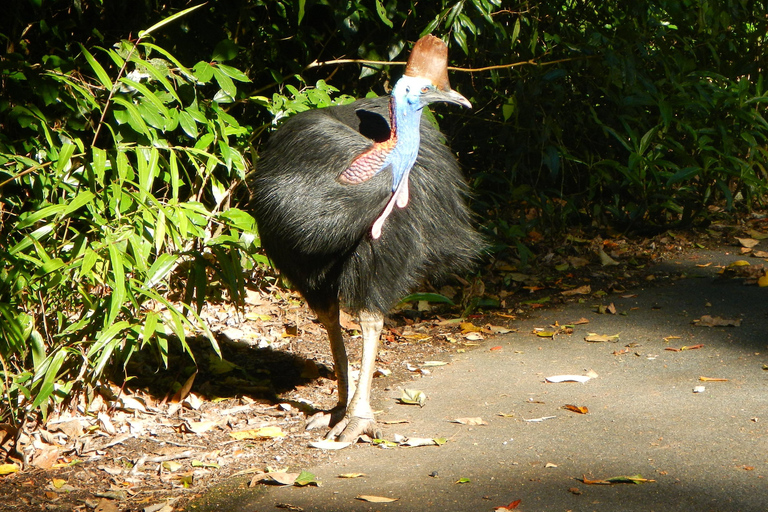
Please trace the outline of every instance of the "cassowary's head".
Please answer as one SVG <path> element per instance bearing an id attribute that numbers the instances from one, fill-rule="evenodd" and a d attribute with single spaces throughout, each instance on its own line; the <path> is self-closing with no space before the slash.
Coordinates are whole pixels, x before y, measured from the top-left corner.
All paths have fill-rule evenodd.
<path id="1" fill-rule="evenodd" d="M 428 34 L 417 41 L 409 58 L 404 76 L 395 84 L 392 94 L 397 102 L 417 110 L 433 102 L 446 102 L 470 108 L 472 104 L 463 96 L 450 88 L 447 71 L 447 47 L 441 39 Z"/>

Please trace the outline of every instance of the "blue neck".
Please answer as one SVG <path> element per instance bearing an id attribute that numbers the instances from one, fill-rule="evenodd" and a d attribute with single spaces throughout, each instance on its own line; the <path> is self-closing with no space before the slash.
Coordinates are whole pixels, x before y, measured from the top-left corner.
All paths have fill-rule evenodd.
<path id="1" fill-rule="evenodd" d="M 422 109 L 421 105 L 409 103 L 405 98 L 398 99 L 394 94 L 390 101 L 390 114 L 396 140 L 396 145 L 387 157 L 384 166 L 391 165 L 393 176 L 393 183 L 392 190 L 394 191 L 402 179 L 407 177 L 417 158 L 420 142 L 420 124 Z"/>

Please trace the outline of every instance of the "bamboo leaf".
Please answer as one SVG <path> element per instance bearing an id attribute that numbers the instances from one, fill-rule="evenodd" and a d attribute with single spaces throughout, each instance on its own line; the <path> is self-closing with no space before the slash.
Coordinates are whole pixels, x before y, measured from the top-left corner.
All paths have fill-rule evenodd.
<path id="1" fill-rule="evenodd" d="M 96 74 L 98 79 L 107 91 L 111 91 L 113 87 L 113 84 L 109 76 L 101 65 L 93 56 L 82 44 L 78 43 L 79 46 L 82 52 L 89 64 Z"/>
<path id="2" fill-rule="evenodd" d="M 125 283 L 125 278 L 122 255 L 114 242 L 109 244 L 108 249 L 112 270 L 112 274 L 113 282 L 111 283 L 112 289 L 110 300 L 109 312 L 105 324 L 107 326 L 111 325 L 117 317 L 121 309 L 126 296 Z"/>
<path id="3" fill-rule="evenodd" d="M 139 40 L 144 38 L 153 32 L 174 21 L 199 8 L 205 5 L 204 3 L 186 9 L 168 17 L 161 21 L 153 25 L 149 28 L 145 30 L 139 31 Z"/>

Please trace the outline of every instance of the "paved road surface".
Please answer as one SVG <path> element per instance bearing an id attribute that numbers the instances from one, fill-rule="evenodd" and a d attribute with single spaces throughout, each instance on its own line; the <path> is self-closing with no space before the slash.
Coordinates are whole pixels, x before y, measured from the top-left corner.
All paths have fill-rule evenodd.
<path id="1" fill-rule="evenodd" d="M 517 323 L 518 332 L 497 339 L 474 351 L 453 356 L 449 364 L 408 385 L 427 394 L 426 407 L 396 405 L 397 390 L 378 394 L 379 421 L 407 419 L 410 423 L 384 426 L 385 436 L 444 437 L 450 441 L 443 446 L 383 449 L 361 444 L 339 452 L 330 464 L 308 469 L 322 479 L 322 487 L 242 489 L 239 480 L 213 492 L 188 510 L 272 511 L 279 502 L 310 511 L 488 511 L 520 499 L 519 511 L 767 512 L 768 508 L 768 372 L 762 368 L 768 363 L 768 289 L 716 278 L 716 269 L 695 267 L 695 263 L 728 262 L 738 258 L 723 251 L 701 252 L 657 268 L 660 276 L 684 272 L 693 277 L 669 280 L 669 284 L 628 291 L 637 297 L 607 297 L 602 304 L 615 303 L 618 315 L 594 313 L 595 299 L 540 312 L 537 317 Z M 572 322 L 584 316 L 590 323 L 576 326 L 574 334 L 544 339 L 531 334 L 534 328 Z M 587 485 L 578 479 L 595 480 L 635 474 L 656 482 L 643 484 Z M 699 327 L 691 323 L 703 315 L 742 320 L 739 327 Z M 585 375 L 590 369 L 598 375 L 585 383 L 544 383 L 546 377 L 562 374 Z M 621 336 L 617 343 L 585 343 L 587 333 Z M 450 422 L 460 417 L 481 417 L 489 425 L 469 426 Z M 390 503 L 368 503 L 355 499 L 360 495 L 374 495 L 398 499 Z M 588 407 L 588 414 L 578 414 L 561 408 L 566 404 Z M 664 349 L 702 344 L 703 348 L 675 352 Z M 341 473 L 364 473 L 366 477 L 351 479 L 337 478 Z M 700 376 L 728 380 L 702 383 Z M 625 355 L 613 354 L 633 344 Z M 696 386 L 704 386 L 704 392 L 693 393 Z M 551 416 L 545 421 L 525 421 Z"/>

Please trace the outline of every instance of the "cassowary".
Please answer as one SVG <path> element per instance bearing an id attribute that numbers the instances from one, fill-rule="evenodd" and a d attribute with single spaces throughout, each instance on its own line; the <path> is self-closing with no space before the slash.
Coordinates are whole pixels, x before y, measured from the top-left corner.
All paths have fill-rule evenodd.
<path id="1" fill-rule="evenodd" d="M 398 80 L 389 97 L 360 100 L 350 104 L 299 113 L 287 120 L 270 139 L 261 153 L 249 185 L 251 195 L 250 207 L 256 219 L 262 245 L 274 264 L 302 294 L 328 332 L 338 384 L 338 405 L 328 412 L 311 416 L 306 428 L 331 427 L 325 438 L 354 442 L 363 433 L 375 438 L 381 437 L 369 401 L 372 380 L 384 315 L 423 279 L 469 268 L 477 255 L 482 240 L 472 226 L 471 216 L 465 202 L 466 186 L 454 156 L 443 143 L 441 134 L 422 116 L 422 109 L 435 101 L 470 107 L 470 101 L 450 88 L 447 73 L 447 47 L 438 37 L 425 36 L 414 45 L 404 76 Z M 350 385 L 348 363 L 339 317 L 340 304 L 358 316 L 362 332 L 362 362 L 357 386 Z"/>

